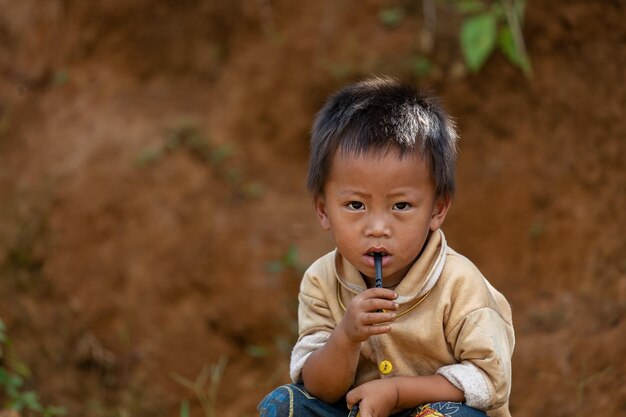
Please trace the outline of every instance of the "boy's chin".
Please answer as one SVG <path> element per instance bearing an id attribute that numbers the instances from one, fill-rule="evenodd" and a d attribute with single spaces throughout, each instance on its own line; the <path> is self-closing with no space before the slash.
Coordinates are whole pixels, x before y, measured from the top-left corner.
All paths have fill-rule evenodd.
<path id="1" fill-rule="evenodd" d="M 360 273 L 362 277 L 365 281 L 375 281 L 375 277 L 373 276 L 369 276 L 366 272 L 359 270 Z"/>

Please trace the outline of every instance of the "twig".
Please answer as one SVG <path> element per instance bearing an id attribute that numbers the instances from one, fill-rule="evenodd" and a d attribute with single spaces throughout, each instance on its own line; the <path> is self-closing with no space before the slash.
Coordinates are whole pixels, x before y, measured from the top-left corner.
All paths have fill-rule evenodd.
<path id="1" fill-rule="evenodd" d="M 209 366 L 205 364 L 194 381 L 188 379 L 172 372 L 170 376 L 173 380 L 190 389 L 195 395 L 201 406 L 206 417 L 216 417 L 215 406 L 217 403 L 217 397 L 218 391 L 228 360 L 227 356 L 221 356 L 217 364 Z M 209 384 L 207 390 L 207 383 Z"/>

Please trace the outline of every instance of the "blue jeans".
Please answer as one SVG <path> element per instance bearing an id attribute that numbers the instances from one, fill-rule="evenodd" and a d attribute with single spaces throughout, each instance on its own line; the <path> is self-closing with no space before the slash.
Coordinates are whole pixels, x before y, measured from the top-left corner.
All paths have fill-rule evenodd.
<path id="1" fill-rule="evenodd" d="M 257 408 L 261 417 L 346 417 L 349 413 L 346 403 L 342 401 L 334 404 L 328 404 L 310 395 L 304 388 L 303 384 L 289 384 L 278 387 L 266 396 L 259 404 Z M 485 413 L 460 403 L 454 402 L 437 402 L 422 405 L 414 409 L 405 410 L 392 416 L 394 417 L 486 417 Z"/>

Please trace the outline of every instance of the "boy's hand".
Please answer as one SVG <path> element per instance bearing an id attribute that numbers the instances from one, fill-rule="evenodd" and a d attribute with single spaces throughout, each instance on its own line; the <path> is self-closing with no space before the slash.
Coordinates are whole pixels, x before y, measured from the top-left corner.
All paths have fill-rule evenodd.
<path id="1" fill-rule="evenodd" d="M 398 393 L 393 378 L 389 379 L 378 379 L 367 382 L 348 392 L 345 399 L 350 410 L 355 404 L 359 404 L 359 413 L 360 417 L 387 417 L 396 409 L 398 400 Z"/>
<path id="2" fill-rule="evenodd" d="M 347 308 L 344 317 L 337 328 L 341 329 L 349 340 L 354 343 L 359 343 L 367 340 L 369 336 L 391 332 L 391 327 L 389 323 L 395 319 L 396 315 L 397 304 L 393 301 L 398 297 L 392 290 L 381 288 L 371 288 L 364 291 L 352 299 Z"/>

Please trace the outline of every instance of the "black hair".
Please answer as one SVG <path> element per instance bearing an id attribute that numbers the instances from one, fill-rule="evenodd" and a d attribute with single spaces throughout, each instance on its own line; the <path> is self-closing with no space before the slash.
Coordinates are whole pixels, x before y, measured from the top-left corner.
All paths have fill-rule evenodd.
<path id="1" fill-rule="evenodd" d="M 378 77 L 346 86 L 331 96 L 316 116 L 311 133 L 311 147 L 307 185 L 309 191 L 314 198 L 323 195 L 323 189 L 328 177 L 333 157 L 338 150 L 351 154 L 358 155 L 370 152 L 384 154 L 394 149 L 399 151 L 401 156 L 417 151 L 425 159 L 434 182 L 436 197 L 452 198 L 455 190 L 455 172 L 457 135 L 454 123 L 444 110 L 436 97 L 418 89 L 412 85 L 401 82 L 394 78 Z"/>

